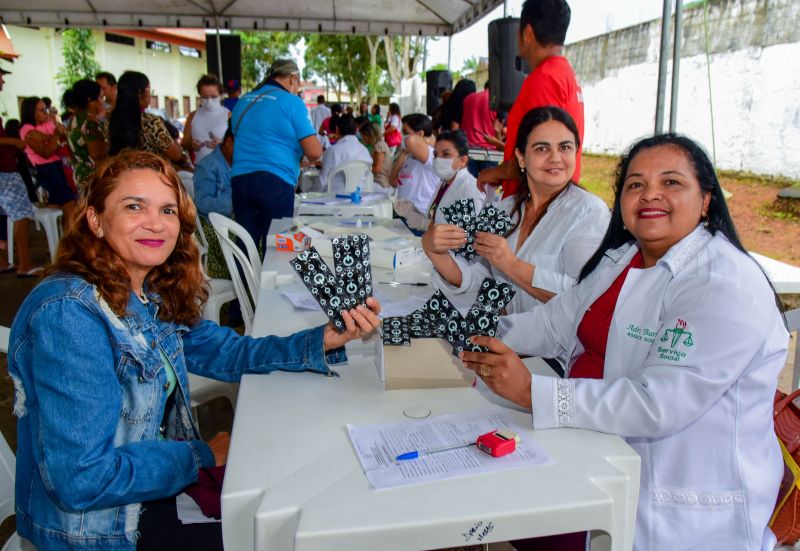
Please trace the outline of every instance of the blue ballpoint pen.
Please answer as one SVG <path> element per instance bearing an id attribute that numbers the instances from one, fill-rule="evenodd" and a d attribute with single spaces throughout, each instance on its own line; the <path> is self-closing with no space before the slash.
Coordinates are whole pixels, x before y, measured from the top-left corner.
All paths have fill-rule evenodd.
<path id="1" fill-rule="evenodd" d="M 395 462 L 415 459 L 423 456 L 446 451 L 474 446 L 477 444 L 474 441 L 473 443 L 461 444 L 445 447 L 429 450 L 415 450 L 398 455 L 395 459 Z"/>

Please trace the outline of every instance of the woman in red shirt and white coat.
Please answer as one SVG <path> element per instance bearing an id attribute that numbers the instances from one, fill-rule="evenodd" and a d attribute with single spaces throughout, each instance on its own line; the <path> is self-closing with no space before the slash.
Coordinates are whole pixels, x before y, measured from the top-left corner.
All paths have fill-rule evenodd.
<path id="1" fill-rule="evenodd" d="M 778 374 L 784 365 L 789 336 L 773 290 L 761 268 L 747 254 L 737 236 L 712 165 L 704 151 L 689 138 L 666 133 L 636 143 L 619 165 L 611 223 L 599 249 L 584 267 L 577 286 L 530 312 L 502 317 L 499 340 L 474 336 L 475 343 L 488 345 L 491 353 L 463 353 L 463 360 L 497 393 L 531 410 L 535 429 L 575 427 L 622 435 L 641 456 L 641 481 L 634 547 L 638 551 L 706 550 L 772 550 L 776 539 L 768 527 L 783 473 L 783 464 L 772 421 L 772 405 Z M 549 357 L 562 354 L 569 358 L 567 379 L 531 375 L 511 348 L 521 353 Z M 581 363 L 581 372 L 603 378 L 576 378 L 574 370 Z"/>

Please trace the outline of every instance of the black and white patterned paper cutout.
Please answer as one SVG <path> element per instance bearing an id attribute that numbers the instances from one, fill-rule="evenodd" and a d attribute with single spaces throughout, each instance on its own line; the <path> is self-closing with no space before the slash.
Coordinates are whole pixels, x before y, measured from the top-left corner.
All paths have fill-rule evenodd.
<path id="1" fill-rule="evenodd" d="M 342 296 L 343 292 L 334 275 L 314 247 L 301 253 L 290 262 L 293 268 L 303 283 L 317 301 L 329 319 L 338 330 L 345 330 L 345 325 L 340 312 L 344 307 Z"/>
<path id="2" fill-rule="evenodd" d="M 512 285 L 494 280 L 494 279 L 487 277 L 482 282 L 474 305 L 486 310 L 494 311 L 498 313 L 509 304 L 516 292 Z"/>
<path id="3" fill-rule="evenodd" d="M 373 291 L 368 236 L 362 235 L 349 235 L 336 237 L 332 241 L 332 247 L 334 258 L 334 264 L 337 281 L 343 292 L 342 298 L 346 308 L 352 308 L 359 304 L 364 304 Z"/>
<path id="4" fill-rule="evenodd" d="M 383 335 L 383 344 L 393 346 L 410 346 L 412 337 L 410 332 L 409 321 L 409 317 L 392 317 L 384 319 L 382 323 Z"/>
<path id="5" fill-rule="evenodd" d="M 475 232 L 486 232 L 498 235 L 504 237 L 509 233 L 513 224 L 510 216 L 503 209 L 499 209 L 494 205 L 488 202 L 483 208 L 476 218 Z"/>

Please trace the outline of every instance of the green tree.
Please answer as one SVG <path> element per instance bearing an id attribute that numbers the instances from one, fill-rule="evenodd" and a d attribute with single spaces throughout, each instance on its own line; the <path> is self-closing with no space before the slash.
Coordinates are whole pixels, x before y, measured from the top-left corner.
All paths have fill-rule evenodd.
<path id="1" fill-rule="evenodd" d="M 425 49 L 425 39 L 422 37 L 412 37 L 408 36 L 396 37 L 383 36 L 384 47 L 387 60 L 387 66 L 393 87 L 395 92 L 399 92 L 402 80 L 410 78 L 417 73 L 419 63 L 424 55 Z"/>
<path id="2" fill-rule="evenodd" d="M 251 31 L 236 31 L 241 38 L 242 48 L 242 87 L 246 90 L 251 89 L 263 80 L 270 65 L 276 59 L 289 56 L 291 52 L 290 47 L 298 43 L 303 36 L 298 33 Z"/>
<path id="3" fill-rule="evenodd" d="M 480 60 L 476 56 L 472 56 L 464 61 L 463 68 L 462 66 L 461 73 L 464 74 L 472 74 L 478 71 L 480 64 Z"/>
<path id="4" fill-rule="evenodd" d="M 62 53 L 64 64 L 57 73 L 56 80 L 64 89 L 69 88 L 77 81 L 85 78 L 94 79 L 95 74 L 102 69 L 95 58 L 95 44 L 91 29 L 67 29 L 62 34 Z"/>
<path id="5" fill-rule="evenodd" d="M 427 68 L 427 71 L 447 71 L 448 69 L 447 64 L 443 63 L 437 63 L 432 66 Z M 458 80 L 460 80 L 463 78 L 462 71 L 450 71 L 454 85 Z M 427 76 L 423 73 L 419 75 L 423 82 L 425 81 L 425 76 Z"/>
<path id="6" fill-rule="evenodd" d="M 373 95 L 377 96 L 381 69 L 377 49 L 372 41 L 363 36 L 314 34 L 306 36 L 305 64 L 305 78 L 321 77 L 328 88 L 334 85 L 340 98 L 343 90 L 347 89 L 352 99 L 359 101 Z"/>

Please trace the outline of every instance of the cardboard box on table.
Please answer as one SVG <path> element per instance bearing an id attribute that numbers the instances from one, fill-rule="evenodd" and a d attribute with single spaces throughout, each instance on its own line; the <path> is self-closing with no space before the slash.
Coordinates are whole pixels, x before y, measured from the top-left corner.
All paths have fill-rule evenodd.
<path id="1" fill-rule="evenodd" d="M 377 354 L 378 368 L 385 390 L 452 388 L 472 386 L 476 377 L 474 372 L 464 367 L 460 359 L 452 354 L 452 345 L 444 338 L 416 338 L 411 340 L 411 346 L 401 346 L 383 345 L 382 340 L 377 338 Z"/>

